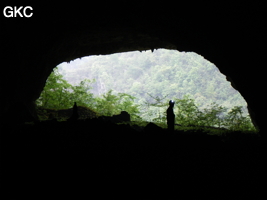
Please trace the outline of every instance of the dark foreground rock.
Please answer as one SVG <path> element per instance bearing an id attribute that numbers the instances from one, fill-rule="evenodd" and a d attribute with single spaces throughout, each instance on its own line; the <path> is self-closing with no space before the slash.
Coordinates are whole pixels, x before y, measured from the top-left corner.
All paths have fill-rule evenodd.
<path id="1" fill-rule="evenodd" d="M 100 196 L 122 196 L 127 199 L 137 196 L 140 199 L 139 193 L 144 193 L 151 197 L 155 195 L 165 195 L 178 198 L 185 194 L 187 198 L 204 196 L 216 199 L 234 197 L 252 197 L 257 200 L 263 195 L 266 174 L 265 151 L 266 146 L 259 137 L 246 135 L 234 137 L 223 143 L 220 137 L 210 136 L 200 132 L 175 132 L 169 135 L 167 130 L 153 127 L 142 131 L 137 131 L 129 125 L 118 125 L 94 118 L 89 120 L 70 122 L 44 122 L 34 125 L 9 126 L 5 128 L 1 135 L 1 180 L 4 191 L 11 197 L 37 194 L 38 198 L 42 194 L 67 194 L 71 192 L 84 192 L 91 195 L 96 194 Z"/>

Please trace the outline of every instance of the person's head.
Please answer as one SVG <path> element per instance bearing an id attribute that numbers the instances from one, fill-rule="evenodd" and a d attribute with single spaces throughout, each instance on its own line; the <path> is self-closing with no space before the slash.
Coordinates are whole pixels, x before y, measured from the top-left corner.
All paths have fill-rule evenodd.
<path id="1" fill-rule="evenodd" d="M 173 100 L 170 100 L 169 103 L 169 105 L 173 107 L 175 103 Z"/>

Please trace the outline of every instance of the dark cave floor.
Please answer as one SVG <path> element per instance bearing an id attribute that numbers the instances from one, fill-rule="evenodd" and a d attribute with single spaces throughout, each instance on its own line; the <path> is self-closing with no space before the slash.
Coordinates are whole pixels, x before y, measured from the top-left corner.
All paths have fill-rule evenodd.
<path id="1" fill-rule="evenodd" d="M 257 137 L 247 136 L 240 136 L 235 140 L 230 140 L 222 143 L 220 137 L 207 135 L 202 133 L 188 133 L 176 132 L 170 135 L 166 130 L 148 131 L 137 131 L 126 125 L 117 125 L 96 120 L 74 122 L 59 122 L 41 123 L 37 125 L 22 125 L 18 127 L 10 127 L 1 133 L 1 153 L 2 183 L 4 190 L 11 196 L 19 194 L 31 194 L 35 192 L 39 194 L 56 192 L 66 194 L 71 191 L 78 191 L 90 194 L 97 193 L 101 196 L 111 194 L 115 195 L 128 194 L 127 198 L 132 197 L 140 192 L 146 192 L 152 195 L 160 193 L 179 196 L 183 193 L 187 194 L 188 198 L 193 195 L 199 196 L 203 195 L 212 196 L 216 199 L 235 193 L 238 197 L 252 197 L 259 200 L 263 194 L 266 181 L 266 143 Z"/>

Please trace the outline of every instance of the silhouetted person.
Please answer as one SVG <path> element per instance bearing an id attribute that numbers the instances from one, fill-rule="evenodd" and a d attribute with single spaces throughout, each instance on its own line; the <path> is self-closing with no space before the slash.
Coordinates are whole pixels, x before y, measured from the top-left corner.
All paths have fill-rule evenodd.
<path id="1" fill-rule="evenodd" d="M 169 106 L 167 110 L 167 120 L 168 130 L 172 131 L 173 133 L 174 129 L 175 117 L 173 110 L 173 109 L 175 102 L 172 100 L 169 101 Z"/>
<path id="2" fill-rule="evenodd" d="M 71 116 L 68 120 L 69 121 L 76 121 L 79 117 L 78 112 L 78 108 L 76 102 L 74 102 L 73 111 L 73 112 Z"/>

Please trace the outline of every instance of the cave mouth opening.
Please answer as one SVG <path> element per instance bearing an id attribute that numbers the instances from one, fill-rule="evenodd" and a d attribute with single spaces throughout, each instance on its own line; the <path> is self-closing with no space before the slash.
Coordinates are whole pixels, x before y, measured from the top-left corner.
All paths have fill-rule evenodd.
<path id="1" fill-rule="evenodd" d="M 177 106 L 175 110 L 178 116 L 177 123 L 187 126 L 197 126 L 204 125 L 212 127 L 227 127 L 222 123 L 225 119 L 234 121 L 237 129 L 243 126 L 243 130 L 254 130 L 255 128 L 251 121 L 247 108 L 247 103 L 238 91 L 234 89 L 217 67 L 202 56 L 194 52 L 180 52 L 176 50 L 160 49 L 155 50 L 141 51 L 133 51 L 103 55 L 87 56 L 59 64 L 56 68 L 56 74 L 67 82 L 58 81 L 52 80 L 49 87 L 53 87 L 53 83 L 58 83 L 58 88 L 50 88 L 57 97 L 54 102 L 49 104 L 45 99 L 44 90 L 37 101 L 37 105 L 52 109 L 67 109 L 71 107 L 74 102 L 79 102 L 79 104 L 89 108 L 103 115 L 108 115 L 117 114 L 119 110 L 123 110 L 123 106 L 118 106 L 118 102 L 125 104 L 124 108 L 128 112 L 132 111 L 135 118 L 153 122 L 162 122 L 166 121 L 166 117 L 163 112 L 166 112 L 168 101 L 172 99 L 176 100 Z M 103 105 L 105 97 L 105 104 L 113 98 L 117 97 L 121 94 L 126 94 L 131 98 L 126 99 L 122 96 L 125 101 L 116 101 L 118 108 L 108 112 L 103 111 L 108 108 Z M 67 97 L 67 93 L 73 93 L 73 89 L 67 88 L 73 86 L 77 89 L 76 97 Z M 201 117 L 209 118 L 210 123 L 199 123 Z M 134 112 L 132 107 L 139 105 L 140 112 Z M 83 97 L 82 92 L 87 92 L 87 98 L 81 103 Z M 133 100 L 131 106 L 126 107 L 127 102 L 130 104 L 129 100 Z M 61 103 L 67 99 L 71 101 L 68 103 Z M 185 118 L 193 118 L 190 120 L 181 120 Z M 46 96 L 49 96 L 47 89 Z M 47 80 L 51 79 L 51 74 Z M 102 106 L 100 103 L 102 97 Z M 198 118 L 194 117 L 199 114 Z"/>

